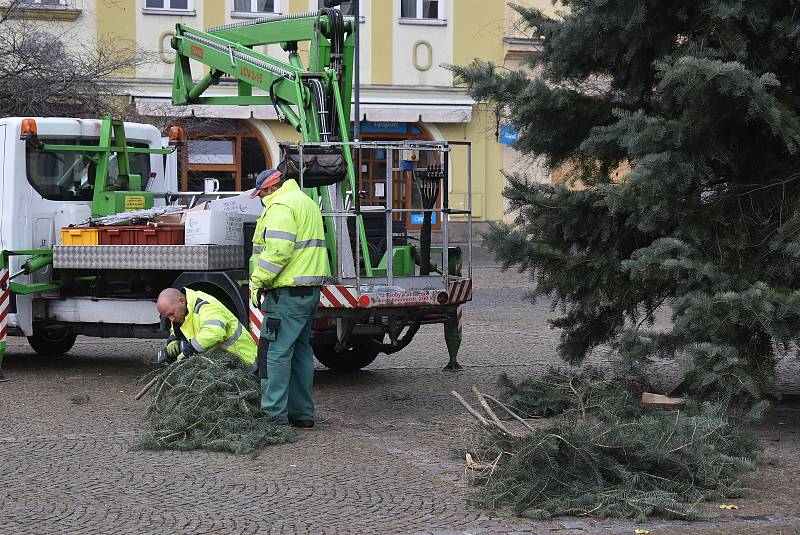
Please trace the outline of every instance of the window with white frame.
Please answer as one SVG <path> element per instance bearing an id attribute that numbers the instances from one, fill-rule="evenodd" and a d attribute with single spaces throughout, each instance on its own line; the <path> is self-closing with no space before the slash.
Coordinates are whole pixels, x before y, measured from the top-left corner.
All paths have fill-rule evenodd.
<path id="1" fill-rule="evenodd" d="M 193 0 L 144 0 L 144 9 L 163 10 L 167 10 L 188 11 L 193 9 Z"/>
<path id="2" fill-rule="evenodd" d="M 273 13 L 280 13 L 278 0 L 233 0 L 233 12 L 236 13 L 268 14 Z"/>
<path id="3" fill-rule="evenodd" d="M 434 20 L 444 19 L 444 13 L 443 0 L 401 0 L 401 18 L 411 19 Z"/>
<path id="4" fill-rule="evenodd" d="M 343 0 L 340 5 L 335 7 L 341 11 L 343 15 L 350 16 L 354 16 L 354 8 L 352 0 Z M 318 5 L 319 9 L 325 7 L 325 0 L 319 0 Z M 365 0 L 361 0 L 362 6 Z M 363 8 L 361 11 L 363 12 Z"/>

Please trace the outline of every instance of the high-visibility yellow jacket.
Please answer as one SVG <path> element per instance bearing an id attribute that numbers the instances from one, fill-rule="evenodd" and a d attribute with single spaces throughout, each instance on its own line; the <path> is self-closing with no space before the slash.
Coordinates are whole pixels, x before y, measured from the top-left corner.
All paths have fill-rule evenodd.
<path id="1" fill-rule="evenodd" d="M 251 277 L 254 288 L 266 289 L 297 286 L 320 286 L 330 274 L 328 257 L 321 214 L 318 205 L 300 189 L 296 181 L 289 179 L 273 194 L 265 197 L 264 228 L 262 235 L 263 247 L 252 273 Z"/>
<path id="2" fill-rule="evenodd" d="M 251 365 L 255 362 L 257 347 L 245 326 L 225 306 L 212 296 L 204 292 L 192 290 L 185 288 L 187 304 L 187 315 L 180 327 L 181 332 L 197 352 L 203 353 L 211 349 L 229 352 L 240 357 L 244 364 Z"/>
<path id="3" fill-rule="evenodd" d="M 262 213 L 257 221 L 252 241 L 254 246 L 263 247 L 265 243 L 264 233 L 266 229 L 266 216 L 267 212 L 266 208 Z M 263 205 L 266 207 L 268 203 L 268 197 L 264 197 L 260 199 Z"/>

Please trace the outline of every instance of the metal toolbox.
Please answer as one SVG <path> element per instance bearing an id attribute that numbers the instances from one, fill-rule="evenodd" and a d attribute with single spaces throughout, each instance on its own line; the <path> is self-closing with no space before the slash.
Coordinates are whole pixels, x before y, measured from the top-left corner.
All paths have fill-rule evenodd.
<path id="1" fill-rule="evenodd" d="M 244 263 L 244 248 L 240 245 L 71 245 L 53 247 L 53 267 L 57 269 L 155 270 L 188 271 L 241 269 Z"/>

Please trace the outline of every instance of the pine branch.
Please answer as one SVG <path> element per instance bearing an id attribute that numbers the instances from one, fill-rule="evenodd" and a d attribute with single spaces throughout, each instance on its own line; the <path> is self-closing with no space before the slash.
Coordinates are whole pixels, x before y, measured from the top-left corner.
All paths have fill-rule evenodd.
<path id="1" fill-rule="evenodd" d="M 158 381 L 158 388 L 151 391 L 151 403 L 148 409 L 148 428 L 134 447 L 141 449 L 168 449 L 181 450 L 204 449 L 237 453 L 250 453 L 269 445 L 295 441 L 297 437 L 291 428 L 276 423 L 260 410 L 260 384 L 250 371 L 244 367 L 238 357 L 224 353 L 213 352 L 209 354 L 198 355 L 172 364 L 155 376 L 149 384 Z"/>
<path id="2" fill-rule="evenodd" d="M 688 403 L 682 409 L 646 407 L 634 395 L 621 393 L 623 382 L 594 373 L 551 372 L 542 379 L 515 384 L 500 378 L 506 386 L 500 398 L 520 400 L 528 397 L 527 406 L 546 407 L 553 399 L 553 392 L 568 392 L 577 407 L 581 398 L 594 401 L 585 403 L 584 415 L 565 407 L 541 427 L 528 430 L 522 438 L 503 433 L 496 424 L 480 426 L 477 430 L 478 443 L 468 452 L 467 469 L 471 470 L 471 483 L 480 486 L 477 501 L 491 507 L 509 505 L 520 515 L 535 518 L 547 518 L 566 515 L 632 517 L 640 520 L 652 516 L 689 519 L 703 518 L 700 502 L 744 494 L 739 482 L 741 475 L 755 468 L 754 458 L 760 446 L 751 433 L 724 415 L 724 407 Z M 487 396 L 475 390 L 479 398 Z"/>

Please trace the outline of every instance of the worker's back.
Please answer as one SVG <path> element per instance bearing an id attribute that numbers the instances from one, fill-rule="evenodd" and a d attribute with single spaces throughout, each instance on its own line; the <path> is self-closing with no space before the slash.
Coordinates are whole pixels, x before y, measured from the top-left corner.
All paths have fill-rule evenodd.
<path id="1" fill-rule="evenodd" d="M 251 365 L 255 362 L 256 354 L 256 346 L 249 334 L 235 315 L 217 299 L 213 296 L 204 292 L 185 288 L 188 314 L 186 320 L 180 327 L 181 332 L 187 340 L 194 341 L 196 350 L 201 352 L 212 348 L 234 354 L 240 357 L 245 365 Z"/>
<path id="2" fill-rule="evenodd" d="M 268 221 L 270 216 L 269 211 L 280 205 L 288 209 L 291 213 L 283 215 L 292 218 L 296 226 L 294 251 L 275 282 L 274 287 L 291 286 L 321 285 L 330 273 L 322 216 L 318 205 L 300 189 L 296 181 L 289 179 L 270 197 L 266 207 Z M 269 236 L 271 230 L 267 221 L 265 236 Z"/>

